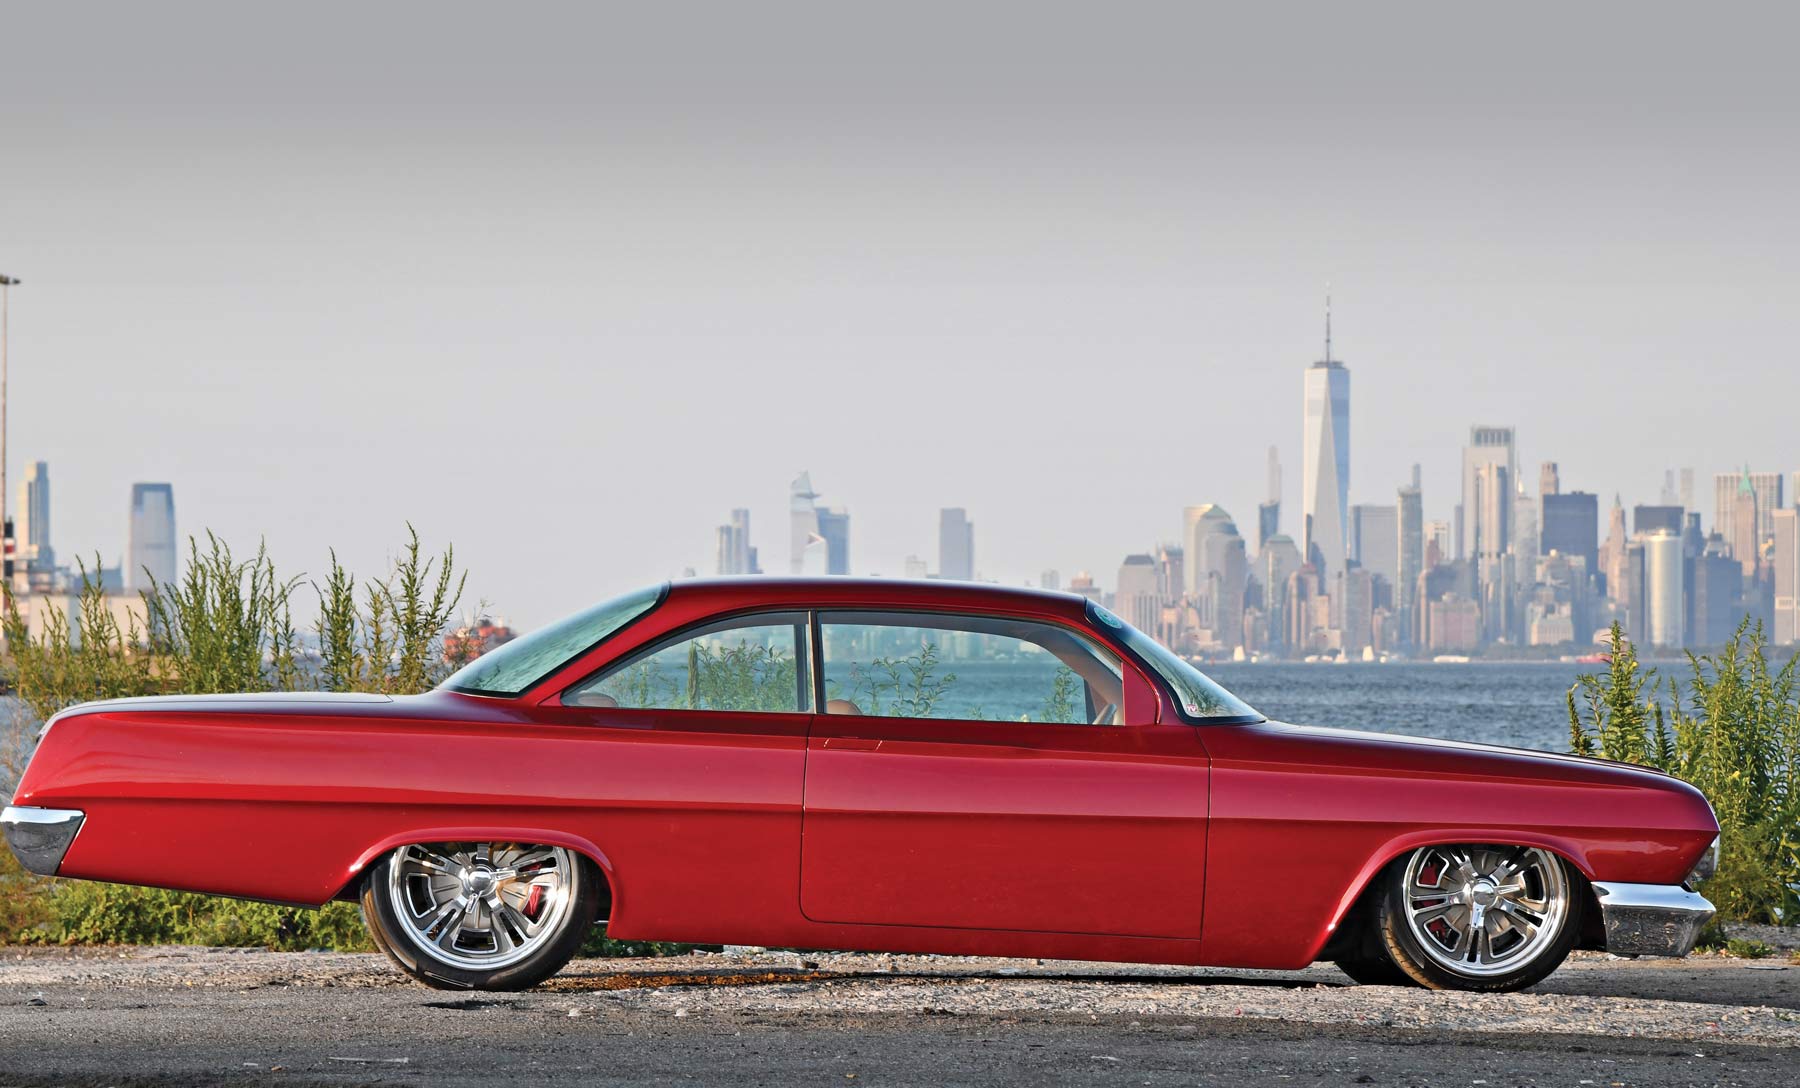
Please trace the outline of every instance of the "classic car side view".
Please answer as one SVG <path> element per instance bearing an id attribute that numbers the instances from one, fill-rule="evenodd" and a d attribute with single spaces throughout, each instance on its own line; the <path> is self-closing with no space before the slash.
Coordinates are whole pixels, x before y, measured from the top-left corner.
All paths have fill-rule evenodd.
<path id="1" fill-rule="evenodd" d="M 752 578 L 676 582 L 618 597 L 480 657 L 430 693 L 406 698 L 316 694 L 147 698 L 77 705 L 49 721 L 1 824 L 19 860 L 34 872 L 314 906 L 356 899 L 377 943 L 407 974 L 436 987 L 519 989 L 559 971 L 597 921 L 625 939 L 1291 969 L 1330 959 L 1359 981 L 1476 990 L 1516 990 L 1544 978 L 1577 946 L 1644 955 L 1686 955 L 1713 908 L 1692 889 L 1716 846 L 1717 821 L 1697 790 L 1655 771 L 1586 758 L 1272 723 L 1143 633 L 1079 596 L 943 582 Z"/>

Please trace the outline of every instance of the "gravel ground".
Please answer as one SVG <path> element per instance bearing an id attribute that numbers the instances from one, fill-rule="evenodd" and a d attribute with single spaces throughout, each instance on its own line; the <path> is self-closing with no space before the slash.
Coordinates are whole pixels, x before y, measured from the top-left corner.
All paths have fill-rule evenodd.
<path id="1" fill-rule="evenodd" d="M 520 995 L 446 993 L 415 986 L 376 956 L 171 948 L 122 950 L 11 950 L 0 954 L 0 1085 L 326 1084 L 649 1083 L 1237 1083 L 1576 1085 L 1800 1084 L 1800 967 L 1782 956 L 1752 962 L 1702 954 L 1683 961 L 1627 960 L 1582 953 L 1528 994 L 1479 996 L 1353 985 L 1331 967 L 1284 973 L 911 956 L 769 953 L 699 954 L 671 959 L 578 961 L 543 987 Z"/>

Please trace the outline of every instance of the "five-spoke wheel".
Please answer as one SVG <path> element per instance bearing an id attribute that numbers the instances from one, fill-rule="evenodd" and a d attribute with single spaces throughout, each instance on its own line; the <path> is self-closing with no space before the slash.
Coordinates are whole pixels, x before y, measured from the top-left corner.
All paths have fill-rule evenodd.
<path id="1" fill-rule="evenodd" d="M 1434 846 L 1417 849 L 1401 864 L 1390 869 L 1377 905 L 1376 920 L 1383 946 L 1397 968 L 1418 983 L 1435 988 L 1501 991 L 1520 989 L 1541 980 L 1563 962 L 1578 933 L 1583 899 L 1565 862 L 1552 853 L 1533 847 L 1473 844 Z"/>
<path id="2" fill-rule="evenodd" d="M 601 893 L 599 874 L 585 858 L 563 847 L 514 843 L 465 842 L 404 845 L 372 867 L 361 894 L 364 913 L 377 944 L 406 972 L 434 987 L 502 990 L 527 988 L 559 970 L 575 953 L 596 916 Z"/>

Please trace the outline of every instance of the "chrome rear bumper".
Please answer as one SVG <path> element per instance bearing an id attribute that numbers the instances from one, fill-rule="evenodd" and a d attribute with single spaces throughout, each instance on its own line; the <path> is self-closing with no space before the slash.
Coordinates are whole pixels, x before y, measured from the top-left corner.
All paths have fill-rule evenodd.
<path id="1" fill-rule="evenodd" d="M 1681 885 L 1658 885 L 1595 881 L 1593 886 L 1599 901 L 1603 917 L 1607 951 L 1619 955 L 1634 955 L 1680 957 L 1691 951 L 1703 928 L 1715 912 L 1712 904 L 1703 897 Z"/>
<path id="2" fill-rule="evenodd" d="M 85 814 L 81 810 L 14 806 L 7 806 L 0 813 L 0 824 L 9 847 L 25 868 L 40 875 L 53 876 L 85 820 Z"/>

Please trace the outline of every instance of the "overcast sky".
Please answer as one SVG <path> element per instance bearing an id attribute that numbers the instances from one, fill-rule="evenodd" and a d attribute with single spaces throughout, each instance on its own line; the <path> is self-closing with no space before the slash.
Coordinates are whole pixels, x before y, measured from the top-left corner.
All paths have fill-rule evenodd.
<path id="1" fill-rule="evenodd" d="M 1110 586 L 1122 556 L 1178 534 L 1184 504 L 1220 501 L 1252 536 L 1271 442 L 1286 464 L 1285 527 L 1298 526 L 1302 369 L 1320 354 L 1322 294 L 1333 285 L 1337 352 L 1352 367 L 1352 501 L 1389 502 L 1414 461 L 1423 462 L 1427 518 L 1449 518 L 1471 423 L 1516 424 L 1531 486 L 1539 459 L 1560 460 L 1564 485 L 1655 502 L 1666 467 L 1696 467 L 1709 522 L 1713 471 L 1800 468 L 1800 140 L 1795 15 L 1721 5 L 1302 6 L 853 4 L 805 5 L 153 5 L 7 4 L 0 21 L 0 271 L 25 280 L 12 294 L 10 487 L 35 458 L 51 463 L 57 550 L 122 554 L 132 481 L 172 480 L 181 530 L 268 543 L 286 570 L 318 572 L 328 547 L 373 573 L 414 521 L 432 544 L 455 542 L 475 595 L 527 628 L 616 590 L 712 564 L 713 532 L 732 506 L 750 506 L 766 568 L 786 567 L 786 482 L 805 467 L 825 501 L 850 508 L 856 570 L 897 575 L 909 552 L 935 559 L 938 507 L 969 508 L 983 574 L 1013 582 L 1087 567 Z"/>

